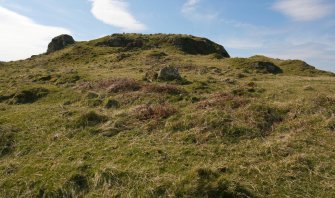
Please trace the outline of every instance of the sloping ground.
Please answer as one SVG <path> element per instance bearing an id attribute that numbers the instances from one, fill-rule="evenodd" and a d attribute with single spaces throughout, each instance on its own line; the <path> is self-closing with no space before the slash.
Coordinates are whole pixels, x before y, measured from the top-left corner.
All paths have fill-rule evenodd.
<path id="1" fill-rule="evenodd" d="M 35 56 L 27 60 L 7 63 L 0 67 L 0 181 L 0 197 L 210 197 L 334 197 L 335 187 L 335 152 L 333 148 L 335 139 L 335 94 L 333 74 L 317 70 L 300 61 L 286 61 L 257 56 L 248 59 L 234 58 L 223 58 L 215 52 L 208 55 L 188 53 L 172 45 L 157 43 L 155 39 L 158 35 L 140 36 L 149 39 L 142 47 L 126 46 L 112 46 L 100 43 L 109 42 L 110 37 L 87 42 L 78 42 L 54 53 Z M 148 81 L 143 79 L 148 71 L 155 72 L 167 65 L 177 67 L 183 79 L 167 82 L 156 80 Z M 121 35 L 131 38 L 138 35 Z"/>

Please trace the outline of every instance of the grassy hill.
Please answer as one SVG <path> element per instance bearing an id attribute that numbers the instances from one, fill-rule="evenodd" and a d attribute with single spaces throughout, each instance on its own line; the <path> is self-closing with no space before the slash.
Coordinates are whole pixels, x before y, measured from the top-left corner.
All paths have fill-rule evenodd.
<path id="1" fill-rule="evenodd" d="M 206 39 L 185 35 L 163 35 L 116 34 L 88 42 L 77 42 L 58 51 L 34 56 L 26 60 L 0 63 L 0 197 L 335 197 L 335 192 L 335 132 L 335 81 L 334 74 L 318 70 L 300 60 L 282 60 L 259 56 L 247 58 L 231 58 L 223 47 Z M 166 66 L 177 67 L 182 78 L 172 81 L 156 80 L 155 75 Z"/>

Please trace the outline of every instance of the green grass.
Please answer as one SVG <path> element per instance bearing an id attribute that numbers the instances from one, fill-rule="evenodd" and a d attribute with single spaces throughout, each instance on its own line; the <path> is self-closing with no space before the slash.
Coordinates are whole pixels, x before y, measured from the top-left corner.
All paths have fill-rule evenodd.
<path id="1" fill-rule="evenodd" d="M 317 70 L 299 61 L 287 61 L 258 56 L 247 58 L 218 58 L 216 54 L 202 55 L 188 54 L 168 44 L 166 40 L 173 39 L 173 35 L 167 36 L 157 34 L 152 36 L 124 35 L 134 39 L 145 38 L 151 46 L 164 38 L 159 47 L 130 48 L 95 46 L 109 37 L 87 42 L 80 42 L 49 55 L 38 55 L 26 60 L 0 64 L 0 172 L 0 197 L 287 197 L 334 197 L 335 187 L 334 115 L 335 107 L 334 74 Z M 168 82 L 143 80 L 147 71 L 156 71 L 170 65 L 177 67 L 184 81 L 174 81 Z M 281 69 L 282 73 L 273 74 L 254 67 L 255 62 L 270 62 Z M 28 102 L 12 102 L 20 96 L 35 96 Z"/>

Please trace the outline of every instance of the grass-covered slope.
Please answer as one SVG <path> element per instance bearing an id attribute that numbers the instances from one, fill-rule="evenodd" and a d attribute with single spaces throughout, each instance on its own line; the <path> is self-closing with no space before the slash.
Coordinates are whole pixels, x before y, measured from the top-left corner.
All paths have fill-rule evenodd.
<path id="1" fill-rule="evenodd" d="M 182 35 L 123 35 L 110 36 L 87 42 L 78 42 L 54 53 L 39 55 L 26 60 L 0 64 L 0 197 L 238 197 L 335 197 L 335 152 L 334 147 L 335 131 L 335 79 L 333 74 L 317 70 L 301 61 L 287 61 L 258 56 L 247 58 L 228 58 L 223 47 L 204 39 Z M 165 66 L 177 67 L 183 79 L 169 82 L 145 78 L 148 74 L 155 73 Z M 180 38 L 187 39 L 186 45 L 175 42 Z"/>

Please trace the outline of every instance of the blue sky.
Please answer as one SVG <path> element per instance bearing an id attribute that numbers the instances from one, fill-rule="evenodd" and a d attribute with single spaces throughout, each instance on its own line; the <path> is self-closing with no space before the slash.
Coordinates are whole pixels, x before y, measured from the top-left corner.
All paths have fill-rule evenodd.
<path id="1" fill-rule="evenodd" d="M 0 0 L 0 60 L 6 61 L 26 58 L 32 55 L 44 52 L 51 38 L 63 33 L 71 34 L 77 40 L 89 40 L 117 32 L 160 33 L 180 33 L 206 37 L 223 45 L 233 57 L 246 57 L 259 54 L 285 59 L 302 59 L 315 66 L 324 70 L 335 71 L 335 0 L 329 0 L 184 0 L 55 0 Z"/>

